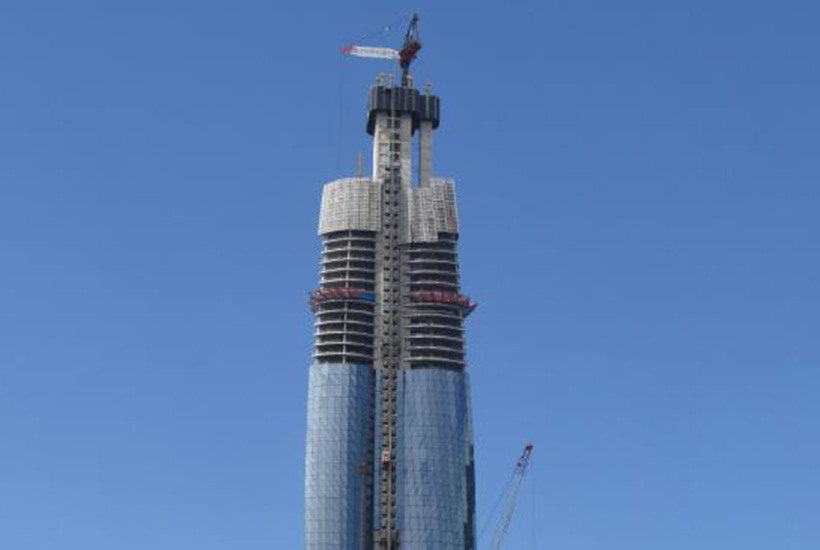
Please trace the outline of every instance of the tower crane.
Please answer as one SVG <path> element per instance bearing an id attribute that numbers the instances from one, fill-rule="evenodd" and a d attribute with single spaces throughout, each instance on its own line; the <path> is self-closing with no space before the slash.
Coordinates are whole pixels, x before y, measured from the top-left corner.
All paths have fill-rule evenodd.
<path id="1" fill-rule="evenodd" d="M 517 499 L 519 492 L 527 473 L 533 448 L 533 444 L 529 443 L 525 447 L 502 494 L 495 508 L 497 510 L 499 506 L 503 505 L 498 523 L 497 523 L 490 548 L 493 550 L 497 550 L 501 548 L 510 525 L 516 508 Z"/>
<path id="2" fill-rule="evenodd" d="M 405 34 L 404 40 L 401 50 L 396 50 L 391 48 L 363 46 L 351 44 L 346 46 L 341 49 L 342 54 L 363 58 L 397 60 L 402 70 L 402 82 L 407 84 L 410 65 L 415 59 L 422 46 L 419 40 L 418 27 L 419 16 L 414 13 L 410 20 L 408 28 Z"/>

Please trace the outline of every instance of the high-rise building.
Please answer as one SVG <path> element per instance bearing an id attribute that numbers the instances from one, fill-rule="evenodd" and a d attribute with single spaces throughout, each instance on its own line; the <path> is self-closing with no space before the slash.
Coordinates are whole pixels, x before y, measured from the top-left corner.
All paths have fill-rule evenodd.
<path id="1" fill-rule="evenodd" d="M 471 550 L 475 548 L 474 464 L 469 383 L 465 360 L 464 321 L 476 304 L 461 293 L 457 247 L 459 229 L 453 181 L 432 175 L 432 136 L 440 121 L 440 99 L 427 90 L 419 92 L 406 73 L 398 85 L 380 76 L 369 92 L 366 129 L 372 137 L 372 175 L 339 179 L 324 185 L 318 232 L 322 240 L 320 288 L 311 294 L 311 305 L 316 315 L 315 352 L 309 375 L 308 419 L 305 485 L 305 548 L 312 549 Z M 418 157 L 415 171 L 412 159 L 415 145 Z"/>

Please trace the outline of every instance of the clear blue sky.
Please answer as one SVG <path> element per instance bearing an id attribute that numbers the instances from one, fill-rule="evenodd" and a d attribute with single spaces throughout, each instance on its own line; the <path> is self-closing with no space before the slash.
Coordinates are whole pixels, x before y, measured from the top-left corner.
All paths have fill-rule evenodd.
<path id="1" fill-rule="evenodd" d="M 339 46 L 417 9 L 424 45 L 416 71 L 417 83 L 431 82 L 443 101 L 443 122 L 436 136 L 435 172 L 456 178 L 461 206 L 463 289 L 481 303 L 468 323 L 477 445 L 479 521 L 495 499 L 525 441 L 536 443 L 533 467 L 507 547 L 572 550 L 817 549 L 820 545 L 820 257 L 820 72 L 818 68 L 820 6 L 815 1 L 577 1 L 443 3 L 212 1 L 3 1 L 0 5 L 0 550 L 257 550 L 301 547 L 303 453 L 307 373 L 313 334 L 306 293 L 317 285 L 319 245 L 315 232 L 322 183 L 355 172 L 356 153 L 369 147 L 363 128 L 365 95 L 375 73 L 392 69 L 378 61 L 340 59 Z M 396 32 L 370 44 L 395 46 L 401 38 Z"/>

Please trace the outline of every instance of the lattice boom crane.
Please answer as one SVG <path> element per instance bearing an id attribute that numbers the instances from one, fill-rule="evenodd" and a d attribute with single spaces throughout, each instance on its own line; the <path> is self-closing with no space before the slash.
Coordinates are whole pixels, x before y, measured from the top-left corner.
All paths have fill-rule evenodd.
<path id="1" fill-rule="evenodd" d="M 419 18 L 417 14 L 413 14 L 406 32 L 403 45 L 401 50 L 397 50 L 389 48 L 354 45 L 353 44 L 346 46 L 341 49 L 341 53 L 347 55 L 364 58 L 398 60 L 402 69 L 403 81 L 407 80 L 410 66 L 417 56 L 422 46 L 418 34 L 418 22 Z"/>
<path id="2" fill-rule="evenodd" d="M 527 473 L 533 448 L 531 443 L 526 445 L 523 452 L 516 465 L 511 479 L 502 498 L 504 505 L 499 522 L 496 528 L 490 548 L 494 550 L 500 549 L 509 527 L 516 508 L 517 497 Z"/>

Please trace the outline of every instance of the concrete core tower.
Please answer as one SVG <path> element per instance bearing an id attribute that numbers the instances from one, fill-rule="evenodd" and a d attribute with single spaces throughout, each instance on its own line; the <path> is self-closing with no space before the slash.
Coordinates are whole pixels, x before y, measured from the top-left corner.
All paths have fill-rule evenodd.
<path id="1" fill-rule="evenodd" d="M 473 550 L 475 546 L 474 464 L 468 375 L 466 369 L 463 323 L 476 304 L 461 293 L 457 249 L 459 231 L 453 181 L 432 176 L 432 135 L 440 121 L 440 100 L 428 90 L 420 94 L 408 74 L 398 86 L 380 76 L 368 95 L 367 132 L 373 137 L 372 176 L 336 180 L 324 186 L 319 225 L 322 247 L 320 288 L 311 294 L 311 305 L 316 315 L 315 359 L 310 369 L 305 484 L 305 549 Z M 412 158 L 414 138 L 418 148 L 418 169 L 415 185 Z"/>

